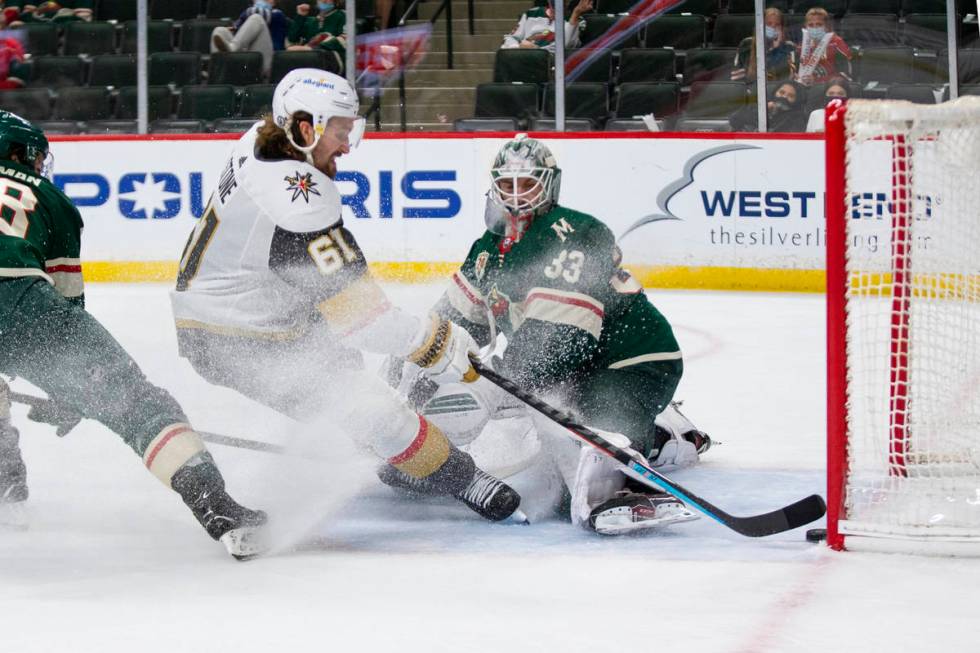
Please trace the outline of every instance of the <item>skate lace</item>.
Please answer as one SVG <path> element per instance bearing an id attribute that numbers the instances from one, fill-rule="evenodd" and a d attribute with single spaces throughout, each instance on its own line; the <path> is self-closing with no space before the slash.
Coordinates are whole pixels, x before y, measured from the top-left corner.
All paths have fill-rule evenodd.
<path id="1" fill-rule="evenodd" d="M 474 478 L 459 497 L 466 501 L 481 506 L 486 506 L 503 483 L 492 477 L 478 470 L 474 473 Z"/>

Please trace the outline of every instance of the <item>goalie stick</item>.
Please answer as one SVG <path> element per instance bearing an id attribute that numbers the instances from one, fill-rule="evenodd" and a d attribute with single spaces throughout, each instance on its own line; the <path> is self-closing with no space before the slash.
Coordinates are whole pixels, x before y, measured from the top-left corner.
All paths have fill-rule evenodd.
<path id="1" fill-rule="evenodd" d="M 761 537 L 794 529 L 810 523 L 822 517 L 826 511 L 826 503 L 821 496 L 814 494 L 784 507 L 768 513 L 742 517 L 731 515 L 691 492 L 650 467 L 643 460 L 638 460 L 591 429 L 578 423 L 566 414 L 519 387 L 515 383 L 491 369 L 471 354 L 470 359 L 475 370 L 490 381 L 566 429 L 572 434 L 622 464 L 627 475 L 650 487 L 665 491 L 727 527 L 742 535 L 750 537 Z"/>

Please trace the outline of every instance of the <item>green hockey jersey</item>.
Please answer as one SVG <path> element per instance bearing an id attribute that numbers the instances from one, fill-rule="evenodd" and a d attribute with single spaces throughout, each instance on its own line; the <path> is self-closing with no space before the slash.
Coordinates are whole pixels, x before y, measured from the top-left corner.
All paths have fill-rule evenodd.
<path id="1" fill-rule="evenodd" d="M 504 354 L 505 367 L 527 385 L 545 388 L 562 381 L 572 381 L 594 369 L 619 369 L 650 361 L 681 360 L 681 354 L 669 323 L 649 301 L 639 283 L 620 265 L 621 255 L 611 231 L 595 217 L 556 205 L 547 213 L 534 219 L 517 243 L 488 231 L 475 242 L 460 270 L 454 274 L 437 310 L 445 317 L 458 321 L 478 338 L 489 331 L 488 307 L 499 330 L 507 337 L 508 344 Z"/>
<path id="2" fill-rule="evenodd" d="M 80 260 L 80 236 L 83 223 L 78 210 L 67 197 L 47 179 L 35 173 L 31 167 L 6 160 L 0 162 L 0 283 L 5 278 L 40 277 L 52 284 L 64 297 L 83 304 L 83 285 Z"/>

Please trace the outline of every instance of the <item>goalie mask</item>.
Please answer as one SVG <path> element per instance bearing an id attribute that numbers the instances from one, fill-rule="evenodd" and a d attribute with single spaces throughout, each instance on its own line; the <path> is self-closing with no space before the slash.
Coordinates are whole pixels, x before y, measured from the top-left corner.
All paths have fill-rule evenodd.
<path id="1" fill-rule="evenodd" d="M 498 153 L 491 168 L 491 186 L 487 196 L 485 218 L 489 231 L 503 235 L 509 224 L 519 220 L 525 221 L 548 212 L 558 201 L 560 186 L 561 172 L 552 153 L 542 142 L 519 133 L 515 138 L 504 145 Z"/>
<path id="2" fill-rule="evenodd" d="M 357 147 L 365 128 L 365 119 L 358 117 L 359 103 L 357 94 L 344 77 L 312 67 L 292 70 L 280 81 L 274 92 L 272 103 L 273 118 L 276 124 L 285 131 L 290 144 L 303 153 L 308 163 L 313 166 L 312 153 L 326 129 L 331 118 L 338 117 L 353 119 L 354 124 L 348 136 L 348 143 L 351 148 Z M 314 142 L 307 146 L 301 146 L 294 141 L 291 130 L 294 115 L 298 112 L 305 112 L 313 116 Z"/>

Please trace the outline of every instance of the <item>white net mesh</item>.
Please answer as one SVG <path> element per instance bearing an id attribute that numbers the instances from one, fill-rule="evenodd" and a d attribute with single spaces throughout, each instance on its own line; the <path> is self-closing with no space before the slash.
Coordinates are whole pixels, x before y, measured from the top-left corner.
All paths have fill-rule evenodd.
<path id="1" fill-rule="evenodd" d="M 895 102 L 854 101 L 848 105 L 846 123 L 847 270 L 850 282 L 847 297 L 848 422 L 848 474 L 845 492 L 845 520 L 840 525 L 842 533 L 950 540 L 980 539 L 980 96 L 933 107 Z"/>

